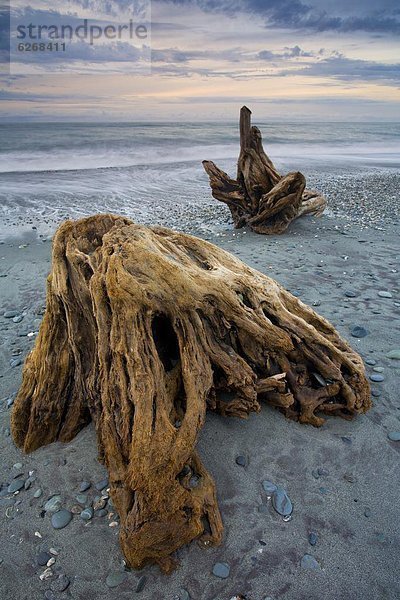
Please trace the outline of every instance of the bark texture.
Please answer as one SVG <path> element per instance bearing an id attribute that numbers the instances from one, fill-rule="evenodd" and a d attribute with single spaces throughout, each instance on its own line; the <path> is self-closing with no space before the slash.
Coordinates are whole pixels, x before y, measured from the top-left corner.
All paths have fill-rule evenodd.
<path id="1" fill-rule="evenodd" d="M 285 231 L 291 222 L 295 219 L 306 214 L 321 215 L 325 208 L 326 202 L 325 198 L 317 191 L 305 189 L 306 183 L 304 176 L 299 172 L 290 173 L 283 177 L 278 172 L 272 162 L 263 149 L 261 134 L 258 128 L 251 125 L 251 111 L 245 106 L 241 108 L 240 119 L 240 154 L 238 160 L 237 176 L 236 181 L 232 179 L 211 161 L 203 161 L 203 165 L 209 177 L 213 197 L 227 204 L 231 212 L 235 227 L 240 228 L 248 225 L 255 233 L 266 234 L 279 234 Z"/>
<path id="2" fill-rule="evenodd" d="M 47 282 L 47 307 L 35 346 L 24 364 L 23 381 L 12 411 L 12 434 L 17 445 L 27 453 L 56 440 L 68 442 L 92 419 L 98 436 L 99 455 L 109 471 L 111 496 L 121 519 L 120 541 L 128 564 L 137 569 L 154 560 L 167 572 L 174 566 L 173 551 L 197 537 L 204 545 L 220 543 L 223 530 L 213 481 L 195 450 L 197 435 L 204 422 L 207 409 L 229 416 L 245 417 L 260 410 L 261 400 L 279 408 L 287 417 L 318 426 L 324 422 L 323 415 L 337 415 L 349 418 L 370 408 L 369 386 L 361 359 L 327 321 L 266 276 L 250 268 L 230 254 L 197 238 L 159 227 L 146 228 L 116 215 L 100 215 L 73 222 L 67 221 L 58 229 L 53 242 L 52 270 Z"/>

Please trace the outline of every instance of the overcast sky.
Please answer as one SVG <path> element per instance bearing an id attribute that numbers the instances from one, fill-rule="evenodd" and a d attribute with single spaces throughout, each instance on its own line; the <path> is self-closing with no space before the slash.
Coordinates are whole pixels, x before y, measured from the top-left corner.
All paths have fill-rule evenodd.
<path id="1" fill-rule="evenodd" d="M 400 9 L 398 0 L 334 0 L 221 0 L 153 0 L 151 4 L 151 36 L 140 42 L 99 40 L 92 46 L 77 39 L 71 46 L 68 61 L 60 62 L 52 52 L 43 52 L 35 64 L 24 70 L 23 57 L 19 57 L 20 64 L 13 64 L 12 75 L 0 77 L 0 117 L 7 120 L 195 120 L 236 119 L 240 105 L 249 104 L 258 119 L 397 120 L 400 114 Z M 29 4 L 16 0 L 11 3 L 14 18 L 49 24 L 54 22 L 79 23 L 84 17 L 101 25 L 125 22 L 132 13 L 132 0 L 38 0 Z M 151 70 L 148 60 L 151 50 Z"/>

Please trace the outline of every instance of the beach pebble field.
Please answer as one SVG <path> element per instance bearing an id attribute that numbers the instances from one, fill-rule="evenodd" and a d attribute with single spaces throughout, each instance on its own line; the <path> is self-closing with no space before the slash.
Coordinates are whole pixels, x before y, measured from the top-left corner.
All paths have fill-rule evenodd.
<path id="1" fill-rule="evenodd" d="M 400 315 L 399 172 L 379 170 L 358 174 L 327 175 L 322 179 L 310 170 L 308 185 L 328 194 L 328 212 L 318 219 L 308 217 L 294 222 L 284 235 L 269 237 L 231 228 L 227 209 L 212 199 L 198 207 L 173 206 L 161 220 L 158 210 L 150 221 L 194 233 L 228 250 L 254 268 L 275 279 L 298 298 L 326 317 L 363 357 L 372 392 L 373 409 L 351 421 L 329 417 L 323 427 L 315 428 L 287 420 L 275 409 L 265 406 L 246 421 L 209 414 L 197 445 L 203 461 L 216 481 L 218 500 L 224 524 L 224 537 L 220 547 L 203 549 L 194 542 L 176 552 L 181 565 L 168 577 L 152 565 L 139 572 L 127 569 L 118 541 L 119 519 L 108 493 L 108 475 L 97 459 L 95 430 L 90 424 L 69 444 L 55 443 L 26 456 L 14 446 L 10 433 L 10 413 L 21 379 L 24 360 L 34 344 L 45 309 L 45 281 L 50 268 L 51 236 L 57 222 L 7 218 L 0 242 L 0 529 L 0 598 L 16 600 L 110 599 L 183 600 L 358 600 L 395 600 L 399 598 L 400 521 L 398 507 L 400 435 Z"/>

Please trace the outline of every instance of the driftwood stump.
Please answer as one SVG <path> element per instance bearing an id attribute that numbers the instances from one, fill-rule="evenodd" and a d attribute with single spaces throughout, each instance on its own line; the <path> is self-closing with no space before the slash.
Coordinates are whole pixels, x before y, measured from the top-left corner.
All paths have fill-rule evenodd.
<path id="1" fill-rule="evenodd" d="M 337 415 L 349 418 L 370 408 L 369 386 L 361 359 L 327 321 L 266 276 L 254 270 L 218 247 L 197 238 L 159 227 L 146 228 L 116 215 L 100 215 L 73 222 L 67 221 L 58 229 L 53 242 L 52 269 L 47 282 L 47 307 L 34 348 L 25 361 L 22 383 L 12 411 L 12 434 L 17 445 L 27 453 L 56 440 L 68 442 L 92 419 L 96 428 L 100 458 L 109 471 L 111 497 L 121 520 L 120 540 L 128 565 L 138 568 L 155 561 L 167 572 L 174 566 L 173 551 L 197 537 L 204 545 L 220 543 L 223 530 L 213 481 L 195 450 L 197 435 L 204 422 L 207 409 L 229 416 L 243 417 L 260 410 L 261 400 L 279 408 L 285 416 L 318 426 L 324 422 L 322 415 Z"/>
<path id="2" fill-rule="evenodd" d="M 227 204 L 231 212 L 235 228 L 247 226 L 257 233 L 264 234 L 279 234 L 285 231 L 291 222 L 295 219 L 306 214 L 321 215 L 326 205 L 326 200 L 319 192 L 305 189 L 306 184 L 305 177 L 299 172 L 290 173 L 283 177 L 278 172 L 272 162 L 263 149 L 261 133 L 257 127 L 251 125 L 251 112 L 245 105 L 240 111 L 240 154 L 238 160 L 236 181 L 232 179 L 211 161 L 203 161 L 203 165 L 210 179 L 210 184 L 214 198 Z"/>

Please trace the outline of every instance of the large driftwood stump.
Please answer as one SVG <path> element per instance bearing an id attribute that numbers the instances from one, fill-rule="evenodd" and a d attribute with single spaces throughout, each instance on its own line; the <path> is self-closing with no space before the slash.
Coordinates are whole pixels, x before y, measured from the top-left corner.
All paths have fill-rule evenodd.
<path id="1" fill-rule="evenodd" d="M 266 234 L 279 234 L 285 231 L 291 222 L 295 219 L 306 214 L 321 215 L 326 205 L 326 200 L 319 192 L 305 189 L 306 183 L 304 176 L 299 172 L 290 173 L 283 177 L 278 172 L 272 162 L 263 149 L 260 130 L 256 127 L 251 125 L 251 112 L 245 105 L 240 111 L 240 154 L 238 159 L 237 176 L 236 180 L 232 179 L 211 161 L 203 161 L 203 165 L 210 179 L 210 184 L 214 198 L 227 204 L 231 212 L 234 224 L 237 229 L 248 225 L 255 233 Z"/>
<path id="2" fill-rule="evenodd" d="M 137 569 L 154 560 L 167 572 L 173 567 L 173 551 L 196 538 L 206 545 L 220 543 L 222 530 L 214 483 L 195 450 L 197 435 L 204 422 L 207 409 L 241 418 L 260 410 L 261 400 L 279 408 L 285 416 L 318 426 L 324 422 L 323 414 L 349 418 L 370 408 L 369 387 L 361 359 L 328 322 L 273 281 L 217 247 L 200 239 L 159 227 L 148 228 L 113 215 L 100 215 L 73 222 L 67 221 L 58 229 L 53 242 L 52 270 L 47 283 L 47 308 L 35 345 L 24 366 L 23 381 L 12 411 L 12 434 L 17 445 L 27 452 L 57 440 L 68 442 L 92 419 L 98 436 L 99 455 L 110 473 L 110 493 L 121 520 L 120 542 L 128 564 Z"/>

